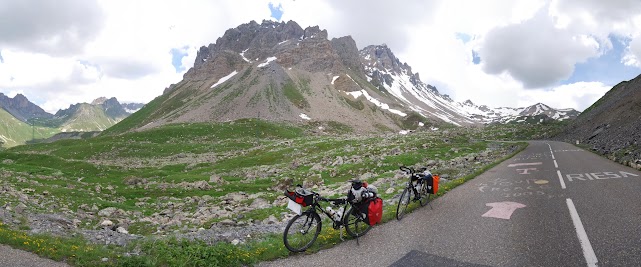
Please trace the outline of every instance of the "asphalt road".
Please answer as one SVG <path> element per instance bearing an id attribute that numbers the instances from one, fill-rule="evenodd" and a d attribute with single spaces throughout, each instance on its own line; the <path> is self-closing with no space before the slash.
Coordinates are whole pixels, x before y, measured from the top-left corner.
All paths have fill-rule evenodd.
<path id="1" fill-rule="evenodd" d="M 432 207 L 421 208 L 399 221 L 393 221 L 376 227 L 360 240 L 360 246 L 353 240 L 344 242 L 330 249 L 309 255 L 300 254 L 272 262 L 263 262 L 259 266 L 343 266 L 347 265 L 366 266 L 641 266 L 641 172 L 618 164 L 566 143 L 546 141 L 535 141 L 519 154 L 432 202 Z"/>

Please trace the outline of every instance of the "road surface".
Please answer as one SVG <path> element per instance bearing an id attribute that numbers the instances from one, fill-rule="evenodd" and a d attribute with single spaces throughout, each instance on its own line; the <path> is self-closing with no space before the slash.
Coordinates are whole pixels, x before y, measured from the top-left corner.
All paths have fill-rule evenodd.
<path id="1" fill-rule="evenodd" d="M 566 143 L 547 141 L 533 141 L 525 150 L 474 179 L 458 187 L 432 202 L 433 209 L 427 206 L 405 216 L 402 221 L 392 221 L 376 227 L 360 240 L 360 245 L 351 240 L 311 255 L 297 255 L 271 262 L 261 262 L 259 266 L 390 266 L 641 266 L 641 172 L 618 164 Z"/>

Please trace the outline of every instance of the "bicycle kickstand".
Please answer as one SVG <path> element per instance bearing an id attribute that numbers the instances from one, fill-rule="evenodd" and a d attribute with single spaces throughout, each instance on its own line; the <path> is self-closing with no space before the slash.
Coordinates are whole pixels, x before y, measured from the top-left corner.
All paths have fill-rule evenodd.
<path id="1" fill-rule="evenodd" d="M 339 227 L 340 239 L 341 241 L 345 241 L 343 237 L 343 226 L 341 226 Z"/>
<path id="2" fill-rule="evenodd" d="M 427 203 L 429 203 L 431 211 L 432 209 L 433 211 L 433 209 L 431 201 L 430 202 Z M 432 195 L 428 196 L 428 201 L 430 200 L 429 199 L 431 196 Z"/>

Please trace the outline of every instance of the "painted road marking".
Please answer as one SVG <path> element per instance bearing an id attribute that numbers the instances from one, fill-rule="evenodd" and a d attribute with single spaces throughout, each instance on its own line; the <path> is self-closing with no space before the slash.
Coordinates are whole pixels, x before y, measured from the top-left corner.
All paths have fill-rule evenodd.
<path id="1" fill-rule="evenodd" d="M 526 166 L 528 166 L 542 165 L 542 162 L 535 162 L 531 163 L 521 163 L 509 164 L 508 167 Z"/>
<path id="2" fill-rule="evenodd" d="M 596 180 L 601 180 L 614 179 L 631 177 L 638 177 L 639 175 L 622 171 L 617 172 L 619 173 L 611 172 L 598 172 L 588 173 L 570 174 L 566 174 L 566 178 L 567 178 L 569 182 L 579 181 Z"/>
<path id="3" fill-rule="evenodd" d="M 560 182 L 562 189 L 566 189 L 566 186 L 562 175 L 560 171 L 561 170 L 557 170 L 557 172 Z"/>
<path id="4" fill-rule="evenodd" d="M 592 266 L 597 267 L 598 260 L 593 249 L 583 226 L 581 220 L 571 199 L 567 197 L 566 201 L 574 226 L 582 248 L 584 256 L 586 260 L 588 266 Z"/>
<path id="5" fill-rule="evenodd" d="M 549 147 L 551 154 L 553 160 L 555 160 L 554 152 L 553 151 L 550 144 L 548 143 L 546 143 Z"/>
<path id="6" fill-rule="evenodd" d="M 526 168 L 524 169 L 516 169 L 516 170 L 518 173 L 523 175 L 524 174 L 530 174 L 529 170 L 530 171 L 537 171 L 537 168 Z"/>
<path id="7" fill-rule="evenodd" d="M 482 215 L 482 217 L 489 217 L 509 220 L 513 212 L 517 209 L 526 207 L 526 205 L 520 203 L 512 202 L 497 202 L 495 203 L 487 203 L 486 206 L 493 207 L 489 211 Z"/>
<path id="8" fill-rule="evenodd" d="M 558 170 L 558 164 L 556 160 L 554 160 L 555 169 L 556 167 Z"/>

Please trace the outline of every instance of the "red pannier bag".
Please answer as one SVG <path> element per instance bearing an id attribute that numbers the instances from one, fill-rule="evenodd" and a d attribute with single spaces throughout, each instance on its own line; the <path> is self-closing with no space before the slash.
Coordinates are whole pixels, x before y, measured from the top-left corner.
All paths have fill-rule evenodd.
<path id="1" fill-rule="evenodd" d="M 383 213 L 383 202 L 381 198 L 377 197 L 369 201 L 367 215 L 367 221 L 370 226 L 373 226 L 381 221 Z"/>

